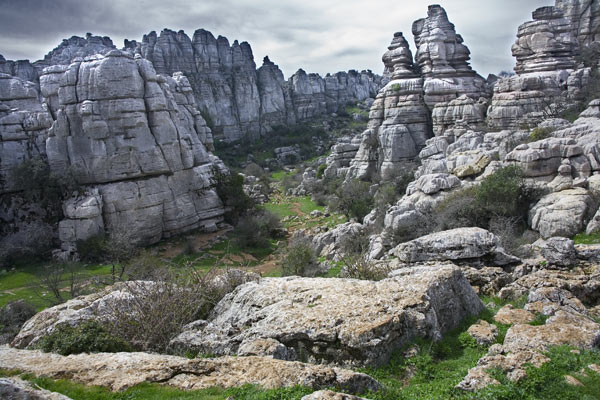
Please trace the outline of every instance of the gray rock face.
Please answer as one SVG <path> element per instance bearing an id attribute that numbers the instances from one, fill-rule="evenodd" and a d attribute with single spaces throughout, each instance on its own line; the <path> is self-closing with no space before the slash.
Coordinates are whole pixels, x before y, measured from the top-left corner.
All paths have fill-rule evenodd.
<path id="1" fill-rule="evenodd" d="M 281 70 L 265 56 L 263 66 L 257 70 L 250 45 L 246 42 L 230 44 L 224 36 L 216 38 L 208 31 L 201 29 L 196 31 L 191 39 L 182 31 L 176 32 L 166 29 L 158 35 L 154 32 L 145 35 L 141 44 L 136 50 L 145 58 L 152 62 L 158 73 L 168 75 L 181 71 L 189 80 L 199 107 L 212 121 L 215 135 L 227 141 L 233 141 L 246 137 L 253 139 L 270 132 L 274 125 L 291 124 L 317 116 L 337 111 L 338 107 L 351 100 L 360 101 L 375 95 L 380 86 L 381 78 L 367 71 L 359 73 L 355 71 L 342 72 L 322 78 L 317 74 L 307 74 L 301 69 L 285 83 Z"/>
<path id="2" fill-rule="evenodd" d="M 434 133 L 439 134 L 450 127 L 460 126 L 474 128 L 484 124 L 489 92 L 486 81 L 468 66 L 469 51 L 449 21 L 444 9 L 438 5 L 429 7 L 428 17 L 417 21 L 412 25 L 417 49 L 414 65 L 408 44 L 402 33 L 396 33 L 388 50 L 383 56 L 385 75 L 390 81 L 379 93 L 370 111 L 368 129 L 363 134 L 361 146 L 351 164 L 348 175 L 354 178 L 371 178 L 375 176 L 387 178 L 406 168 L 414 169 L 414 160 Z"/>
<path id="3" fill-rule="evenodd" d="M 542 198 L 529 212 L 529 223 L 532 229 L 540 232 L 542 238 L 548 238 L 556 236 L 571 237 L 584 230 L 587 223 L 593 214 L 593 202 L 587 190 L 580 188 L 576 188 L 550 194 Z"/>
<path id="4" fill-rule="evenodd" d="M 428 17 L 414 22 L 412 29 L 417 49 L 415 56 L 415 61 L 419 66 L 425 79 L 424 88 L 426 104 L 431 108 L 438 103 L 451 101 L 463 94 L 476 99 L 486 94 L 487 90 L 485 80 L 474 72 L 468 64 L 470 53 L 468 49 L 463 43 L 462 37 L 456 33 L 454 26 L 449 20 L 445 10 L 440 5 L 433 5 L 428 8 Z"/>
<path id="5" fill-rule="evenodd" d="M 493 234 L 481 228 L 458 228 L 452 230 L 434 233 L 405 243 L 400 244 L 390 251 L 390 254 L 397 256 L 400 261 L 408 263 L 437 260 L 442 261 L 471 261 L 480 259 L 491 264 L 500 266 L 518 262 L 518 259 L 505 253 L 499 243 L 499 239 Z"/>
<path id="6" fill-rule="evenodd" d="M 310 386 L 314 390 L 332 387 L 337 387 L 351 393 L 380 390 L 381 386 L 376 380 L 367 375 L 340 368 L 279 360 L 267 357 L 225 357 L 212 359 L 200 358 L 192 359 L 167 355 L 136 352 L 124 353 L 87 353 L 65 356 L 33 350 L 21 350 L 0 346 L 0 362 L 6 369 L 16 369 L 36 375 L 56 379 L 68 377 L 84 385 L 102 386 L 114 391 L 121 391 L 133 386 L 145 383 L 163 384 L 185 390 L 197 390 L 216 387 L 227 388 L 254 385 L 269 389 L 299 386 Z"/>
<path id="7" fill-rule="evenodd" d="M 220 201 L 210 186 L 211 169 L 220 162 L 208 152 L 202 140 L 210 145 L 211 139 L 209 130 L 189 95 L 189 85 L 186 78 L 180 75 L 167 79 L 157 74 L 147 60 L 133 58 L 115 50 L 102 57 L 83 62 L 73 63 L 64 74 L 58 89 L 58 102 L 60 107 L 46 143 L 48 160 L 52 169 L 58 171 L 71 167 L 79 183 L 96 186 L 103 200 L 103 216 L 107 229 L 114 229 L 117 224 L 124 224 L 136 231 L 139 243 L 151 243 L 174 234 L 198 227 L 213 225 L 221 218 L 223 211 Z"/>
<path id="8" fill-rule="evenodd" d="M 573 240 L 562 237 L 554 237 L 544 241 L 546 242 L 542 245 L 541 252 L 542 256 L 548 261 L 548 263 L 560 266 L 570 266 L 576 263 L 576 253 Z"/>
<path id="9" fill-rule="evenodd" d="M 36 62 L 35 66 L 40 69 L 44 67 L 56 65 L 68 65 L 77 58 L 83 58 L 98 54 L 106 54 L 111 51 L 116 49 L 111 39 L 108 37 L 93 36 L 91 33 L 87 33 L 85 38 L 74 36 L 68 39 L 64 39 L 60 45 L 46 55 L 43 60 Z"/>
<path id="10" fill-rule="evenodd" d="M 392 42 L 383 57 L 386 73 L 390 77 L 390 81 L 378 94 L 370 110 L 368 128 L 362 135 L 362 141 L 348 172 L 349 176 L 357 178 L 364 178 L 376 175 L 385 176 L 393 174 L 404 164 L 410 164 L 424 145 L 426 140 L 432 135 L 431 130 L 429 113 L 423 98 L 423 78 L 416 73 L 408 43 L 400 31 L 394 35 Z"/>
<path id="11" fill-rule="evenodd" d="M 266 278 L 257 283 L 243 285 L 222 300 L 213 311 L 207 326 L 201 329 L 184 332 L 170 343 L 175 347 L 194 349 L 215 354 L 236 354 L 242 342 L 255 339 L 274 339 L 286 346 L 295 349 L 299 358 L 317 362 L 330 362 L 347 365 L 367 364 L 378 365 L 387 361 L 392 351 L 416 337 L 440 338 L 443 333 L 459 324 L 464 317 L 476 314 L 483 309 L 483 305 L 458 268 L 451 266 L 445 266 L 437 269 L 413 269 L 396 271 L 391 278 L 376 282 L 347 279 L 305 278 Z"/>
<path id="12" fill-rule="evenodd" d="M 575 57 L 579 50 L 578 41 L 575 33 L 578 22 L 565 17 L 564 11 L 556 7 L 542 7 L 532 13 L 533 21 L 527 22 L 519 27 L 516 43 L 512 47 L 512 52 L 518 61 L 515 67 L 516 76 L 499 80 L 495 85 L 492 103 L 488 111 L 488 123 L 491 127 L 504 129 L 509 128 L 516 128 L 523 124 L 535 125 L 547 116 L 548 111 L 560 96 L 565 96 L 561 101 L 565 101 L 567 95 L 575 95 L 586 85 L 589 73 L 584 70 L 575 71 L 576 65 Z"/>
<path id="13" fill-rule="evenodd" d="M 581 46 L 588 46 L 599 39 L 600 29 L 600 6 L 596 1 L 590 0 L 556 0 L 556 7 L 560 8 L 564 13 L 565 17 L 571 22 L 571 26 L 578 41 Z"/>

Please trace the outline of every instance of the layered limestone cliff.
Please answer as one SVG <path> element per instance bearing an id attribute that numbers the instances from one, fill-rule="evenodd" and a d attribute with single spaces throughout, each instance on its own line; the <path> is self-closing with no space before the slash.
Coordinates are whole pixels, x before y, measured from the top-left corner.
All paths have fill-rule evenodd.
<path id="1" fill-rule="evenodd" d="M 580 97 L 582 89 L 588 84 L 590 69 L 577 69 L 584 66 L 578 64 L 577 57 L 581 50 L 578 38 L 579 29 L 574 29 L 573 10 L 568 18 L 561 7 L 541 7 L 532 13 L 533 20 L 519 26 L 516 43 L 512 47 L 512 52 L 517 61 L 515 68 L 516 76 L 500 80 L 495 85 L 492 103 L 488 111 L 488 122 L 490 127 L 500 129 L 511 129 L 527 126 L 535 126 L 543 119 L 553 116 L 560 109 L 560 105 Z M 562 2 L 556 2 L 565 8 L 568 4 L 575 5 L 578 1 Z M 587 38 L 582 38 L 582 42 L 586 42 Z"/>
<path id="2" fill-rule="evenodd" d="M 228 40 L 220 35 L 217 39 L 208 31 L 201 29 L 196 31 L 191 39 L 182 31 L 176 32 L 166 29 L 158 35 L 154 32 L 144 36 L 142 43 L 127 42 L 127 47 L 134 50 L 153 63 L 158 73 L 169 75 L 181 71 L 189 80 L 200 108 L 204 114 L 210 116 L 215 135 L 226 141 L 233 141 L 245 138 L 255 139 L 269 132 L 274 126 L 292 124 L 328 113 L 335 112 L 349 101 L 361 101 L 375 96 L 381 85 L 381 77 L 366 71 L 361 72 L 351 71 L 328 75 L 324 78 L 316 74 L 308 74 L 302 70 L 297 71 L 288 81 L 284 80 L 282 71 L 266 57 L 263 66 L 257 70 L 250 45 L 246 42 L 230 44 Z"/>
<path id="3" fill-rule="evenodd" d="M 405 168 L 414 168 L 414 160 L 434 133 L 440 135 L 451 126 L 474 127 L 483 125 L 489 92 L 487 82 L 468 66 L 469 52 L 460 35 L 456 34 L 454 25 L 450 23 L 444 9 L 437 5 L 429 6 L 428 17 L 417 21 L 412 25 L 417 49 L 414 62 L 408 43 L 402 33 L 396 33 L 388 50 L 383 56 L 385 76 L 390 80 L 379 93 L 370 111 L 368 129 L 363 133 L 361 145 L 350 165 L 348 176 L 352 178 L 367 179 L 377 176 L 384 179 L 396 175 Z"/>
<path id="4" fill-rule="evenodd" d="M 0 75 L 0 93 L 3 113 L 0 117 L 0 170 L 4 179 L 2 192 L 14 199 L 19 193 L 7 194 L 19 190 L 11 180 L 10 171 L 24 160 L 37 157 L 47 160 L 53 173 L 60 175 L 70 170 L 82 188 L 73 198 L 63 203 L 63 219 L 57 227 L 64 252 L 72 252 L 75 242 L 101 233 L 125 228 L 133 241 L 146 244 L 189 230 L 199 228 L 214 230 L 215 224 L 222 220 L 223 207 L 210 182 L 213 168 L 223 168 L 222 163 L 206 149 L 212 146 L 212 135 L 196 106 L 190 83 L 181 73 L 168 78 L 157 74 L 149 61 L 113 49 L 104 56 L 96 55 L 66 66 L 54 66 L 44 69 L 40 78 L 41 95 L 35 90 L 35 85 L 7 75 Z M 23 228 L 19 214 L 22 210 L 12 211 L 2 213 L 3 228 L 11 228 L 2 234 L 16 234 Z"/>

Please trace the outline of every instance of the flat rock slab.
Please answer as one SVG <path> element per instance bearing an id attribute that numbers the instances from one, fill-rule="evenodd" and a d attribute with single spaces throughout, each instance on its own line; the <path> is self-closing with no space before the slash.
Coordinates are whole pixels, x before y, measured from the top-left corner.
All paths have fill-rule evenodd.
<path id="1" fill-rule="evenodd" d="M 492 232 L 479 228 L 469 227 L 471 228 L 459 228 L 430 234 L 399 245 L 390 251 L 392 255 L 397 256 L 400 261 L 410 263 L 429 261 L 483 261 L 493 265 L 501 266 L 519 262 L 517 258 L 507 254 L 501 246 L 498 238 Z"/>
<path id="2" fill-rule="evenodd" d="M 268 278 L 241 286 L 224 298 L 215 308 L 206 326 L 185 331 L 170 343 L 176 350 L 188 350 L 219 355 L 234 355 L 249 342 L 265 339 L 273 339 L 294 350 L 299 360 L 320 363 L 334 363 L 340 365 L 380 365 L 388 360 L 392 352 L 417 337 L 439 339 L 443 333 L 458 326 L 465 317 L 478 314 L 484 306 L 460 270 L 454 265 L 442 265 L 438 268 L 409 268 L 392 272 L 391 277 L 378 282 L 351 279 L 321 278 Z"/>
<path id="3" fill-rule="evenodd" d="M 304 396 L 301 400 L 369 400 L 364 398 L 346 394 L 334 392 L 329 390 L 318 391 L 313 393 L 309 395 Z"/>
<path id="4" fill-rule="evenodd" d="M 331 387 L 339 387 L 351 393 L 380 389 L 379 383 L 367 375 L 339 368 L 284 361 L 266 357 L 227 357 L 211 359 L 190 359 L 173 356 L 144 353 L 105 353 L 83 354 L 65 356 L 33 350 L 20 350 L 0 345 L 0 365 L 6 369 L 14 369 L 55 379 L 70 379 L 88 385 L 94 385 L 106 387 L 112 390 L 122 390 L 141 383 L 147 382 L 164 384 L 187 390 L 215 387 L 231 388 L 251 384 L 271 389 L 299 385 L 308 386 L 316 390 Z"/>

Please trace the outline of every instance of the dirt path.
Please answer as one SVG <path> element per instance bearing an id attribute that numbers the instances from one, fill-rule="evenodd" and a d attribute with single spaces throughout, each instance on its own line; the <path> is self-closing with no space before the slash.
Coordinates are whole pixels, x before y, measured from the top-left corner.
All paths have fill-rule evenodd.
<path id="1" fill-rule="evenodd" d="M 187 244 L 187 240 L 191 240 L 195 250 L 202 250 L 210 247 L 221 237 L 228 233 L 228 230 L 222 230 L 212 233 L 200 233 L 188 236 L 181 242 L 165 244 L 164 249 L 159 252 L 160 256 L 169 259 L 174 258 L 183 252 Z"/>

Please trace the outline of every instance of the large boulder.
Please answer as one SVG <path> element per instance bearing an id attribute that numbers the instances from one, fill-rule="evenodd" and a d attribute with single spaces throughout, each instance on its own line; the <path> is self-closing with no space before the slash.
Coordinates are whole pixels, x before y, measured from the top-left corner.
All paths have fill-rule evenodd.
<path id="1" fill-rule="evenodd" d="M 388 360 L 392 352 L 418 337 L 438 339 L 447 331 L 459 325 L 465 317 L 477 314 L 483 309 L 483 305 L 459 269 L 454 266 L 441 266 L 435 269 L 419 268 L 395 271 L 390 278 L 377 282 L 346 279 L 304 278 L 268 278 L 241 286 L 221 301 L 213 311 L 206 326 L 185 331 L 171 342 L 172 348 L 192 350 L 219 355 L 236 355 L 242 343 L 265 338 L 275 339 L 289 348 L 294 348 L 300 360 L 348 365 L 381 365 Z"/>
<path id="2" fill-rule="evenodd" d="M 459 228 L 430 234 L 396 246 L 389 254 L 396 256 L 400 261 L 411 263 L 436 260 L 441 261 L 459 261 L 468 262 L 479 261 L 500 266 L 518 262 L 517 258 L 507 254 L 501 246 L 498 238 L 490 232 L 480 228 Z"/>
<path id="3" fill-rule="evenodd" d="M 57 379 L 67 377 L 82 384 L 107 387 L 112 390 L 122 390 L 143 383 L 160 383 L 186 390 L 203 389 L 211 387 L 231 388 L 250 384 L 272 389 L 300 385 L 318 389 L 338 387 L 352 393 L 381 389 L 379 383 L 370 376 L 339 368 L 278 360 L 264 357 L 227 357 L 211 359 L 201 358 L 192 359 L 166 355 L 143 353 L 113 353 L 77 354 L 66 357 L 51 353 L 44 353 L 34 350 L 19 350 L 1 346 L 0 351 L 0 364 L 6 369 L 14 369 L 40 376 L 44 376 Z"/>
<path id="4" fill-rule="evenodd" d="M 551 193 L 543 197 L 529 212 L 529 224 L 531 228 L 539 232 L 543 239 L 558 236 L 563 237 L 571 237 L 584 230 L 594 211 L 594 202 L 589 192 L 581 187 L 572 189 Z"/>

